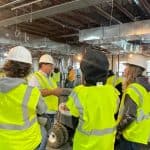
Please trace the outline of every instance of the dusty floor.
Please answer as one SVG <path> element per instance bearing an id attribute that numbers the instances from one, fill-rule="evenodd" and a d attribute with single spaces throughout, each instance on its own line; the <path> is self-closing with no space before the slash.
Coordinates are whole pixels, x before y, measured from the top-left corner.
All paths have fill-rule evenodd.
<path id="1" fill-rule="evenodd" d="M 56 149 L 48 147 L 47 146 L 46 150 L 72 150 L 72 148 L 69 143 L 66 143 L 66 144 L 59 148 L 60 149 Z"/>

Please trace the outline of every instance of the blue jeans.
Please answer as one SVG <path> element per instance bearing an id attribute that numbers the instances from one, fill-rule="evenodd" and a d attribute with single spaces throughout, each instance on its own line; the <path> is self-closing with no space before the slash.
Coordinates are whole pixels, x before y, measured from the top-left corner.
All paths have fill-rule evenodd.
<path id="1" fill-rule="evenodd" d="M 54 122 L 56 115 L 57 114 L 47 114 L 49 118 L 49 123 L 48 121 L 49 127 L 50 128 L 52 128 L 53 124 L 54 126 Z"/>
<path id="2" fill-rule="evenodd" d="M 48 134 L 45 128 L 43 127 L 41 127 L 42 139 L 41 143 L 36 150 L 45 150 L 46 148 L 48 138 Z"/>
<path id="3" fill-rule="evenodd" d="M 66 85 L 66 88 L 73 88 L 74 86 L 74 81 L 68 81 Z"/>
<path id="4" fill-rule="evenodd" d="M 53 126 L 54 122 L 55 114 L 46 114 L 49 116 L 48 129 L 44 128 L 46 127 L 41 127 L 42 139 L 41 143 L 36 150 L 45 150 L 46 148 L 48 137 L 48 130 Z"/>
<path id="5" fill-rule="evenodd" d="M 142 145 L 144 144 L 142 144 L 128 141 L 122 137 L 121 137 L 120 141 L 119 146 L 118 145 L 119 150 L 140 150 Z"/>

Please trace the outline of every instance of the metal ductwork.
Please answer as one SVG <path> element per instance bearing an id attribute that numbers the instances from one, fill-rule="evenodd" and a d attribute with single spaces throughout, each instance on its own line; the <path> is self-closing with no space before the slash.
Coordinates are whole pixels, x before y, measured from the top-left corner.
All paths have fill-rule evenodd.
<path id="1" fill-rule="evenodd" d="M 17 45 L 21 45 L 27 47 L 32 50 L 37 51 L 48 52 L 56 54 L 65 55 L 73 55 L 79 53 L 80 53 L 81 49 L 80 51 L 79 47 L 73 46 L 71 46 L 67 44 L 59 43 L 51 41 L 50 40 L 45 43 L 44 40 L 46 40 L 42 38 L 40 39 L 35 41 L 25 42 L 19 40 L 15 40 L 4 38 L 0 38 L 0 43 L 1 47 L 6 47 L 4 46 L 8 47 L 6 46 L 12 47 Z M 8 49 L 6 48 L 5 48 L 6 50 Z"/>
<path id="2" fill-rule="evenodd" d="M 27 47 L 31 49 L 38 50 L 36 51 L 40 50 L 48 52 L 52 52 L 64 54 L 69 54 L 76 53 L 76 48 L 69 45 L 68 44 L 60 43 L 47 39 L 49 38 L 44 38 L 42 37 L 29 34 L 18 31 L 17 36 L 16 35 L 14 31 L 10 30 L 9 30 L 4 29 L 0 30 L 1 35 L 0 36 L 0 45 L 1 47 L 6 46 L 10 46 L 11 44 L 11 47 L 17 45 L 21 45 Z"/>
<path id="3" fill-rule="evenodd" d="M 82 29 L 79 33 L 79 41 L 81 42 L 85 41 L 90 44 L 96 45 L 100 45 L 101 47 L 113 50 L 135 51 L 139 50 L 140 52 L 140 47 L 137 45 L 129 43 L 126 41 L 133 40 L 141 40 L 144 42 L 146 42 L 150 40 L 150 20 L 146 20 L 142 21 L 139 21 L 135 22 L 116 25 L 105 27 L 101 27 L 83 30 Z"/>
<path id="4" fill-rule="evenodd" d="M 121 24 L 119 25 L 114 25 L 106 27 L 99 27 L 90 29 L 80 30 L 79 33 L 79 41 L 84 42 L 82 41 L 95 40 L 108 40 L 112 41 L 113 40 L 117 40 L 121 38 L 122 39 L 132 39 L 140 36 L 143 37 L 145 35 L 149 35 L 150 33 L 150 20 L 146 20 L 142 21 L 138 21 L 130 23 Z"/>
<path id="5" fill-rule="evenodd" d="M 35 39 L 37 40 L 31 40 L 27 42 L 20 40 L 15 40 L 2 37 L 0 37 L 0 45 L 3 46 L 7 46 L 11 45 L 11 47 L 17 45 L 21 45 L 37 51 L 42 50 L 44 52 L 51 52 L 65 54 L 75 53 L 75 52 L 70 45 L 61 43 L 58 43 L 45 38 Z"/>

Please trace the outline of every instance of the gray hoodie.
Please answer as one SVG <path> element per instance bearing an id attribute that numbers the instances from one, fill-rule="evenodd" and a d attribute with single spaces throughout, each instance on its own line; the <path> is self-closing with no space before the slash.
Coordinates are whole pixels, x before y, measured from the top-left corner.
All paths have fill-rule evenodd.
<path id="1" fill-rule="evenodd" d="M 27 83 L 26 82 L 24 79 L 18 78 L 9 78 L 8 77 L 0 79 L 0 92 L 1 92 L 5 93 L 10 91 L 12 89 L 23 83 Z"/>

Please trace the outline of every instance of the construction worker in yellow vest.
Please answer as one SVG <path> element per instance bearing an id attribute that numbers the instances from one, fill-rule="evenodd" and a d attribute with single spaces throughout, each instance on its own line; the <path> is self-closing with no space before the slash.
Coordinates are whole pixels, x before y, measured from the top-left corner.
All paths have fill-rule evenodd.
<path id="1" fill-rule="evenodd" d="M 144 57 L 144 56 L 138 54 L 134 54 L 132 58 L 129 57 L 126 63 L 126 67 L 124 73 L 125 81 L 124 79 L 123 86 L 124 92 L 120 107 L 118 119 L 119 123 L 118 128 L 119 133 L 122 134 L 119 149 L 122 150 L 143 150 L 145 146 L 143 145 L 147 145 L 150 137 L 150 84 L 149 84 L 147 79 L 143 74 L 143 73 L 146 68 L 146 61 Z"/>
<path id="2" fill-rule="evenodd" d="M 39 60 L 39 71 L 35 72 L 29 81 L 29 85 L 31 86 L 38 87 L 40 90 L 48 109 L 47 114 L 49 115 L 51 122 L 51 124 L 53 124 L 55 115 L 58 109 L 58 97 L 62 92 L 63 90 L 60 88 L 58 88 L 56 82 L 52 79 L 50 75 L 53 71 L 54 67 L 54 61 L 51 55 L 45 54 L 41 56 Z"/>
<path id="3" fill-rule="evenodd" d="M 53 72 L 52 75 L 53 80 L 55 81 L 58 87 L 60 87 L 60 82 L 61 74 L 58 67 L 55 67 Z"/>
<path id="4" fill-rule="evenodd" d="M 21 46 L 18 46 L 11 49 L 8 54 L 7 59 L 4 65 L 3 69 L 7 77 L 0 79 L 0 150 L 32 150 L 37 149 L 41 142 L 41 131 L 40 126 L 37 120 L 37 115 L 43 114 L 46 110 L 46 106 L 42 98 L 39 89 L 35 88 L 29 86 L 24 78 L 29 74 L 31 68 L 32 60 L 31 54 L 26 48 Z"/>
<path id="5" fill-rule="evenodd" d="M 73 66 L 70 65 L 68 68 L 68 72 L 65 84 L 66 89 L 67 88 L 73 88 L 74 87 L 74 83 L 76 78 L 76 74 L 74 68 L 73 70 Z"/>
<path id="6" fill-rule="evenodd" d="M 117 90 L 118 88 L 119 93 L 120 91 L 120 96 L 119 96 L 121 99 L 122 95 L 122 83 L 123 79 L 120 77 L 117 76 L 117 74 L 116 76 L 112 70 L 109 70 L 108 75 L 108 77 L 106 83 L 107 84 L 113 85 Z"/>
<path id="7" fill-rule="evenodd" d="M 82 70 L 84 80 L 84 84 L 78 86 L 74 88 L 66 104 L 60 104 L 60 111 L 64 111 L 69 110 L 72 115 L 79 118 L 79 122 L 74 136 L 73 145 L 73 150 L 114 150 L 114 146 L 116 129 L 116 121 L 114 116 L 118 109 L 119 98 L 118 96 L 119 92 L 111 85 L 105 85 L 106 82 L 109 64 L 107 58 L 104 54 L 97 50 L 89 49 L 84 52 L 82 60 L 80 64 L 81 72 Z"/>

